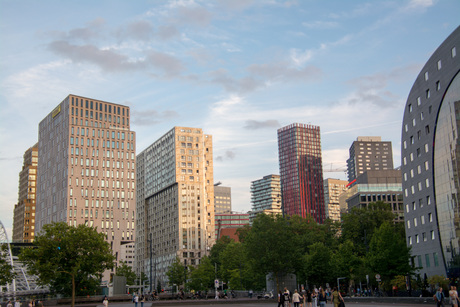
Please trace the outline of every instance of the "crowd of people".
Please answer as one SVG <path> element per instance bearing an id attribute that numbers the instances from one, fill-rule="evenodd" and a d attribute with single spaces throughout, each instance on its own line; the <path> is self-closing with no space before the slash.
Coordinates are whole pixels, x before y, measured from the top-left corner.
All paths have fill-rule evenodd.
<path id="1" fill-rule="evenodd" d="M 286 288 L 284 288 L 284 291 L 279 291 L 278 296 L 278 307 L 309 307 L 316 306 L 325 307 L 327 302 L 330 301 L 335 307 L 339 307 L 343 302 L 343 298 L 337 289 L 338 288 L 334 288 L 332 292 L 328 290 L 321 287 L 319 289 L 315 288 L 311 291 L 309 289 L 307 290 L 303 288 L 299 291 L 296 289 L 292 295 L 290 291 Z"/>

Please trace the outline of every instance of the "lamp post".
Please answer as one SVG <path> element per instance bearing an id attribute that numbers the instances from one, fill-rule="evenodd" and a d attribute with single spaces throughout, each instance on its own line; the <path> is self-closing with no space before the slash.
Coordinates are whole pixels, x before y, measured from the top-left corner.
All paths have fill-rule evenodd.
<path id="1" fill-rule="evenodd" d="M 152 233 L 150 233 L 150 239 L 147 240 L 149 244 L 150 260 L 149 280 L 149 288 L 151 294 L 152 292 L 152 271 L 153 263 L 152 265 L 153 259 L 152 242 Z"/>

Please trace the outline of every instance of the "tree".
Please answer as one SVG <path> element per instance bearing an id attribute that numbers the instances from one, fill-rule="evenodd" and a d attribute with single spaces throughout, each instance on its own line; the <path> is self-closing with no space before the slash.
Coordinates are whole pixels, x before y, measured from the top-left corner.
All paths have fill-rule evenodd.
<path id="1" fill-rule="evenodd" d="M 100 285 L 100 280 L 104 271 L 113 268 L 115 258 L 112 253 L 110 246 L 105 240 L 105 235 L 97 232 L 95 228 L 86 226 L 82 224 L 76 227 L 70 226 L 63 222 L 45 225 L 39 235 L 35 237 L 33 248 L 23 249 L 19 257 L 27 266 L 28 270 L 33 274 L 38 275 L 40 284 L 44 285 L 49 284 L 51 289 L 59 293 L 72 296 L 72 307 L 75 305 L 75 298 L 76 294 L 87 294 L 92 293 L 91 289 Z"/>
<path id="2" fill-rule="evenodd" d="M 186 266 L 181 263 L 180 259 L 177 256 L 176 259 L 170 266 L 166 274 L 168 277 L 169 281 L 169 285 L 175 285 L 179 286 L 179 285 L 183 284 L 186 279 Z"/>
<path id="3" fill-rule="evenodd" d="M 382 281 L 388 283 L 398 275 L 405 275 L 413 273 L 413 269 L 410 264 L 410 248 L 407 247 L 404 237 L 395 228 L 401 226 L 388 223 L 390 222 L 385 222 L 376 230 L 370 243 L 369 250 L 366 257 L 368 266 L 372 271 L 381 275 Z"/>
<path id="4" fill-rule="evenodd" d="M 343 214 L 342 219 L 343 221 L 341 229 L 342 233 L 341 238 L 342 241 L 350 240 L 356 248 L 359 255 L 361 256 L 365 255 L 368 250 L 370 241 L 375 230 L 379 228 L 384 222 L 392 223 L 395 216 L 391 210 L 391 206 L 379 200 L 378 202 L 369 204 L 367 208 L 352 208 L 349 213 Z"/>
<path id="5" fill-rule="evenodd" d="M 310 252 L 303 257 L 305 266 L 304 268 L 306 277 L 309 283 L 319 285 L 329 282 L 334 279 L 330 276 L 334 273 L 331 265 L 332 251 L 326 246 L 322 242 L 318 242 L 310 245 Z"/>
<path id="6" fill-rule="evenodd" d="M 134 285 L 137 278 L 136 274 L 135 273 L 132 269 L 132 267 L 127 265 L 124 261 L 121 261 L 121 265 L 116 269 L 116 276 L 122 276 L 126 277 L 126 283 L 129 285 Z"/>
<path id="7" fill-rule="evenodd" d="M 298 239 L 292 231 L 288 220 L 280 216 L 272 216 L 260 214 L 254 219 L 251 230 L 245 233 L 243 244 L 248 257 L 254 260 L 254 269 L 263 274 L 273 273 L 275 277 L 278 291 L 279 285 L 279 277 L 287 273 L 294 273 L 302 255 L 302 247 L 298 243 Z"/>
<path id="8" fill-rule="evenodd" d="M 8 259 L 7 244 L 3 244 L 0 248 L 0 286 L 5 285 L 12 282 L 15 276 L 15 274 L 13 270 L 13 267 Z"/>
<path id="9" fill-rule="evenodd" d="M 214 266 L 211 262 L 210 258 L 206 256 L 201 258 L 200 263 L 197 268 L 190 267 L 190 281 L 187 286 L 191 289 L 198 290 L 205 290 L 209 289 L 213 287 L 214 277 L 215 273 Z"/>

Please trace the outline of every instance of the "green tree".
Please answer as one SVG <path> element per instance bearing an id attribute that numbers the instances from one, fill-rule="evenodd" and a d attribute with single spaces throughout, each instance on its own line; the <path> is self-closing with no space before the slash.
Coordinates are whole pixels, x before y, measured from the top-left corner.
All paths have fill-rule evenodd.
<path id="1" fill-rule="evenodd" d="M 368 266 L 372 271 L 381 275 L 382 280 L 386 285 L 390 285 L 392 280 L 398 275 L 405 275 L 413 273 L 413 269 L 410 265 L 410 248 L 407 247 L 405 240 L 400 231 L 396 229 L 402 225 L 394 225 L 393 223 L 385 222 L 377 229 L 372 237 L 369 248 L 369 251 L 366 256 Z"/>
<path id="2" fill-rule="evenodd" d="M 364 256 L 368 250 L 370 241 L 375 230 L 379 228 L 384 222 L 393 222 L 395 216 L 391 209 L 391 206 L 379 200 L 378 202 L 369 204 L 367 208 L 352 208 L 349 213 L 342 214 L 341 240 L 344 241 L 350 240 L 355 247 L 357 252 L 360 256 Z"/>
<path id="3" fill-rule="evenodd" d="M 332 266 L 332 252 L 324 243 L 320 242 L 316 242 L 311 245 L 309 249 L 309 253 L 303 257 L 304 261 L 304 268 L 307 281 L 311 284 L 321 285 L 332 280 L 333 280 L 332 274 L 334 274 L 334 270 Z"/>
<path id="4" fill-rule="evenodd" d="M 186 279 L 187 269 L 186 271 L 186 266 L 183 265 L 178 257 L 176 257 L 176 260 L 170 265 L 168 271 L 167 270 L 166 274 L 168 277 L 170 286 L 177 285 L 178 287 L 183 284 Z"/>
<path id="5" fill-rule="evenodd" d="M 444 290 L 448 289 L 449 279 L 446 278 L 446 277 L 439 275 L 433 275 L 429 277 L 427 281 L 428 283 L 434 290 L 433 292 L 437 290 L 436 286 L 437 287 L 443 287 Z"/>
<path id="6" fill-rule="evenodd" d="M 7 244 L 3 244 L 0 248 L 0 286 L 5 285 L 12 282 L 15 276 L 15 274 L 13 270 L 13 267 L 10 262 L 7 256 L 8 255 L 7 248 Z"/>
<path id="7" fill-rule="evenodd" d="M 298 242 L 298 238 L 294 235 L 290 226 L 290 221 L 280 216 L 269 216 L 264 214 L 260 214 L 254 219 L 251 230 L 245 233 L 243 244 L 249 258 L 254 259 L 254 269 L 263 274 L 273 273 L 276 280 L 277 290 L 279 287 L 279 276 L 288 273 L 294 273 L 299 263 L 302 253 L 302 247 Z"/>
<path id="8" fill-rule="evenodd" d="M 210 257 L 204 256 L 201 260 L 197 268 L 190 267 L 190 281 L 187 286 L 191 289 L 198 290 L 205 290 L 209 289 L 213 287 L 215 271 L 214 266 L 211 262 Z"/>
<path id="9" fill-rule="evenodd" d="M 217 276 L 212 276 L 219 278 L 217 279 L 222 279 L 221 266 L 221 254 L 228 244 L 235 241 L 226 236 L 224 236 L 217 240 L 217 241 L 212 247 L 210 251 L 210 255 L 209 257 L 212 264 L 214 266 L 217 268 Z"/>
<path id="10" fill-rule="evenodd" d="M 98 233 L 95 228 L 82 225 L 76 227 L 68 226 L 65 222 L 46 224 L 39 235 L 35 237 L 33 248 L 23 249 L 19 257 L 27 266 L 28 270 L 33 274 L 38 275 L 40 284 L 49 284 L 52 290 L 65 295 L 71 294 L 72 298 L 72 307 L 75 305 L 75 298 L 76 294 L 93 294 L 93 288 L 99 286 L 102 274 L 105 270 L 113 268 L 115 258 L 112 253 L 110 246 L 104 239 L 104 234 Z"/>
<path id="11" fill-rule="evenodd" d="M 365 280 L 365 276 L 367 273 L 364 263 L 363 258 L 359 256 L 353 243 L 349 239 L 339 245 L 335 252 L 333 256 L 333 267 L 335 268 L 335 272 L 336 276 L 332 276 L 335 278 L 340 277 L 344 277 L 350 280 Z"/>
<path id="12" fill-rule="evenodd" d="M 117 267 L 116 272 L 116 276 L 122 276 L 126 277 L 126 281 L 127 285 L 134 285 L 137 278 L 137 277 L 131 266 L 129 266 L 123 261 L 121 261 L 120 264 L 121 265 Z"/>

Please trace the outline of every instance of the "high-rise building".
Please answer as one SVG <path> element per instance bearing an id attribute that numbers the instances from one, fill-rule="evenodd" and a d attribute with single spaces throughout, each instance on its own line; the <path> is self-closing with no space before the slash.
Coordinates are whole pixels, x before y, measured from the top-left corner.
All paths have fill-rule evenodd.
<path id="1" fill-rule="evenodd" d="M 325 216 L 323 185 L 322 160 L 321 152 L 320 131 L 319 126 L 315 126 L 295 123 L 278 130 L 278 141 L 281 188 L 283 214 L 292 215 L 298 215 L 304 217 L 310 215 L 319 223 L 323 223 Z"/>
<path id="2" fill-rule="evenodd" d="M 214 196 L 215 214 L 230 214 L 231 212 L 231 187 L 225 187 L 220 185 L 220 183 L 216 183 L 214 186 Z"/>
<path id="3" fill-rule="evenodd" d="M 35 223 L 36 201 L 36 183 L 38 156 L 38 143 L 37 143 L 25 152 L 23 158 L 23 166 L 21 171 L 19 174 L 19 183 L 18 202 L 15 206 L 14 210 L 13 229 L 13 242 L 20 242 L 29 243 L 34 241 L 35 233 Z"/>
<path id="4" fill-rule="evenodd" d="M 158 279 L 152 282 L 156 285 L 158 280 L 163 286 L 167 281 L 166 273 L 171 264 L 178 258 L 186 265 L 198 265 L 215 241 L 214 193 L 213 170 L 213 157 L 212 136 L 204 134 L 201 128 L 175 127 L 137 155 L 137 206 L 136 229 L 136 271 L 139 275 L 142 271 L 150 277 L 150 268 L 155 271 L 153 275 Z"/>
<path id="5" fill-rule="evenodd" d="M 252 211 L 249 212 L 251 221 L 255 218 L 257 214 L 262 213 L 273 215 L 282 214 L 281 205 L 281 193 L 280 176 L 278 175 L 273 174 L 262 177 L 262 178 L 251 182 L 251 188 L 250 186 L 251 195 Z"/>
<path id="6" fill-rule="evenodd" d="M 122 244 L 133 242 L 135 238 L 135 134 L 130 129 L 130 109 L 126 106 L 74 95 L 69 95 L 50 113 L 39 123 L 39 130 L 36 227 L 37 232 L 46 224 L 53 222 L 65 222 L 73 226 L 83 224 L 96 227 L 98 231 L 106 235 L 106 239 L 110 244 L 117 261 L 120 261 L 120 249 Z M 104 280 L 109 280 L 109 272 L 104 272 Z"/>
<path id="7" fill-rule="evenodd" d="M 347 190 L 348 181 L 342 180 L 329 178 L 324 180 L 324 191 L 325 205 L 326 217 L 334 221 L 340 221 L 341 219 L 339 200 L 339 196 Z"/>
<path id="8" fill-rule="evenodd" d="M 460 155 L 460 120 L 458 115 L 460 111 L 460 61 L 458 53 L 460 46 L 460 26 L 433 53 L 417 77 L 407 99 L 403 119 L 401 144 L 402 160 L 401 168 L 403 180 L 402 185 L 404 194 L 406 239 L 415 261 L 414 266 L 419 267 L 421 276 L 440 275 L 457 278 L 460 274 L 460 171 L 459 159 Z"/>
<path id="9" fill-rule="evenodd" d="M 360 136 L 352 144 L 349 150 L 349 159 L 347 160 L 348 178 L 350 183 L 360 175 L 369 170 L 389 170 L 393 169 L 393 163 L 392 144 L 388 141 L 381 141 L 381 136 Z"/>

